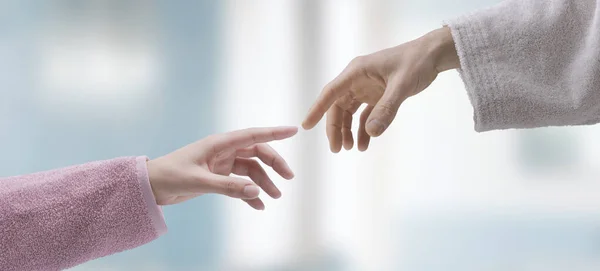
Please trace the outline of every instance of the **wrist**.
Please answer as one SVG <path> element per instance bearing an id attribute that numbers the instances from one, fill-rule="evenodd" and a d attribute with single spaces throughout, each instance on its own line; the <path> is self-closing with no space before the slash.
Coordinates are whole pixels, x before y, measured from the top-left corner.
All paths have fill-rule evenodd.
<path id="1" fill-rule="evenodd" d="M 156 188 L 157 184 L 157 180 L 159 175 L 157 171 L 156 161 L 154 160 L 146 160 L 146 165 L 148 173 L 148 178 L 150 185 L 152 193 L 155 198 L 156 199 L 158 195 L 157 194 Z"/>
<path id="2" fill-rule="evenodd" d="M 428 45 L 430 55 L 433 59 L 435 66 L 436 70 L 440 73 L 447 70 L 456 69 L 460 68 L 460 61 L 456 50 L 455 43 L 452 36 L 451 31 L 449 27 L 446 26 L 439 29 L 433 31 L 427 34 L 423 37 L 426 41 Z"/>
<path id="3" fill-rule="evenodd" d="M 148 213 L 147 214 L 149 217 L 156 232 L 157 236 L 164 234 L 167 230 L 162 211 L 160 207 L 158 206 L 150 180 L 151 167 L 147 167 L 150 163 L 147 157 L 143 156 L 136 157 L 138 175 L 140 187 L 142 198 L 147 208 Z"/>

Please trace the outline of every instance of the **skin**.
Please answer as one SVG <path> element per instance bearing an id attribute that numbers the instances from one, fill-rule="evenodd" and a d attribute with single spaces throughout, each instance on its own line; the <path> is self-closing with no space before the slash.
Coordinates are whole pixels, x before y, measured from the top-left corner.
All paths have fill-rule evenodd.
<path id="1" fill-rule="evenodd" d="M 368 147 L 371 137 L 380 136 L 390 125 L 403 101 L 427 88 L 441 72 L 452 69 L 461 68 L 450 30 L 445 27 L 433 31 L 413 41 L 368 55 L 355 58 L 334 80 L 327 84 L 309 111 L 302 125 L 306 129 L 312 129 L 327 113 L 327 124 L 326 129 L 331 151 L 337 153 L 343 147 L 348 150 L 353 149 L 352 118 L 362 104 L 367 105 L 361 114 L 357 136 L 357 146 L 360 151 L 365 151 Z M 266 207 L 259 197 L 260 188 L 273 198 L 279 198 L 282 194 L 266 173 L 260 163 L 251 158 L 257 158 L 284 178 L 293 179 L 293 173 L 283 158 L 266 143 L 271 141 L 289 138 L 297 133 L 297 127 L 273 127 L 269 128 L 254 128 L 217 135 L 213 135 L 159 158 L 147 162 L 150 181 L 157 204 L 162 205 L 176 204 L 207 193 L 215 193 L 241 199 L 257 210 L 262 210 Z M 250 180 L 231 176 L 231 174 L 250 177 Z"/>
<path id="2" fill-rule="evenodd" d="M 291 179 L 295 176 L 284 159 L 266 143 L 276 140 L 281 140 L 294 136 L 299 130 L 295 127 L 271 127 L 269 128 L 253 128 L 235 131 L 223 134 L 212 135 L 159 158 L 147 162 L 149 178 L 157 204 L 162 205 L 168 205 L 180 203 L 207 193 L 215 193 L 241 199 L 255 209 L 262 210 L 266 207 L 259 197 L 261 189 L 272 198 L 281 198 L 281 192 L 269 177 L 260 163 L 252 158 L 257 158 L 264 164 L 270 167 L 285 179 Z M 249 179 L 230 176 L 232 174 L 249 177 Z"/>
<path id="3" fill-rule="evenodd" d="M 452 69 L 460 68 L 460 63 L 449 27 L 445 27 L 433 31 L 415 40 L 368 55 L 355 58 L 335 79 L 326 85 L 308 113 L 302 125 L 304 129 L 311 129 L 327 114 L 326 131 L 331 151 L 337 154 L 343 146 L 347 151 L 354 147 L 354 138 L 352 132 L 352 120 L 361 105 L 367 105 L 361 113 L 357 135 L 357 146 L 360 151 L 367 150 L 371 137 L 380 136 L 391 124 L 394 119 L 401 104 L 408 98 L 419 93 L 428 87 L 441 72 Z"/>

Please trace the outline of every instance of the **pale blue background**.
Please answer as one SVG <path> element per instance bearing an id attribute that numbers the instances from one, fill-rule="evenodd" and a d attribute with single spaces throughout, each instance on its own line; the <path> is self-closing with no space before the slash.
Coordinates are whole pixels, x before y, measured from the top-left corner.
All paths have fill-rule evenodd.
<path id="1" fill-rule="evenodd" d="M 160 48 L 166 77 L 162 88 L 163 95 L 161 114 L 154 113 L 152 108 L 145 108 L 143 118 L 138 118 L 125 127 L 111 125 L 118 120 L 91 122 L 74 112 L 69 118 L 56 118 L 57 114 L 46 112 L 35 107 L 35 87 L 32 81 L 33 73 L 34 34 L 50 15 L 44 1 L 20 0 L 4 2 L 0 9 L 0 134 L 0 176 L 8 176 L 28 173 L 96 160 L 122 156 L 137 155 L 160 156 L 213 132 L 212 102 L 215 90 L 217 41 L 215 24 L 218 19 L 218 1 L 157 1 L 157 24 L 161 25 L 159 36 Z M 102 266 L 112 269 L 117 267 L 121 270 L 134 270 L 137 263 L 150 261 L 169 266 L 169 270 L 214 270 L 219 243 L 219 230 L 216 217 L 218 207 L 212 196 L 205 196 L 177 206 L 163 208 L 169 228 L 169 233 L 153 243 L 134 250 L 98 260 Z M 62 1 L 66 8 L 70 5 L 77 6 L 77 1 Z M 80 269 L 85 270 L 87 265 L 81 265 Z"/>
<path id="2" fill-rule="evenodd" d="M 96 160 L 129 155 L 145 155 L 156 157 L 215 132 L 214 102 L 220 61 L 219 57 L 222 1 L 150 1 L 144 2 L 156 6 L 154 20 L 158 46 L 165 78 L 159 87 L 162 93 L 161 110 L 156 112 L 150 104 L 144 108 L 144 114 L 125 126 L 112 124 L 119 119 L 90 121 L 73 110 L 67 119 L 36 105 L 35 59 L 36 33 L 52 14 L 47 1 L 21 0 L 0 0 L 0 176 L 18 175 Z M 408 258 L 398 259 L 398 269 L 417 270 L 479 270 L 496 267 L 494 263 L 500 262 L 507 265 L 496 270 L 510 270 L 525 259 L 540 256 L 577 261 L 592 259 L 600 254 L 600 223 L 595 214 L 573 215 L 528 215 L 518 216 L 476 213 L 447 218 L 420 216 L 399 217 L 398 221 L 412 221 L 404 235 L 417 238 L 398 241 L 398 247 L 408 244 L 419 244 L 409 248 Z M 164 207 L 169 233 L 158 240 L 142 247 L 85 264 L 75 270 L 87 270 L 100 267 L 110 270 L 138 270 L 141 263 L 155 263 L 170 270 L 214 270 L 218 268 L 221 248 L 224 235 L 219 224 L 219 206 L 213 196 L 204 196 L 175 207 Z M 516 140 L 520 156 L 516 158 L 519 166 L 534 171 L 567 165 L 578 161 L 577 143 L 569 133 L 534 132 L 525 132 Z M 398 14 L 415 25 L 406 25 L 423 31 L 438 26 L 445 19 L 498 1 L 418 1 L 398 1 Z M 344 270 L 343 263 L 343 257 L 325 255 L 322 270 Z M 77 9 L 78 1 L 52 1 L 67 9 Z M 123 1 L 124 5 L 136 2 Z"/>

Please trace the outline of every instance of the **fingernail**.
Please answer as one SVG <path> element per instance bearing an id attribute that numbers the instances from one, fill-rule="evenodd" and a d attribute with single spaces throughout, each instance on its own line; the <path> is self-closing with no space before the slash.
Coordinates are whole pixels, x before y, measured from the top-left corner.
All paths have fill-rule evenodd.
<path id="1" fill-rule="evenodd" d="M 372 136 L 377 136 L 384 132 L 385 127 L 383 123 L 376 119 L 372 119 L 367 125 L 366 129 L 369 131 L 373 132 Z"/>
<path id="2" fill-rule="evenodd" d="M 246 197 L 251 198 L 255 198 L 259 196 L 260 191 L 258 187 L 254 185 L 246 185 L 243 190 L 243 195 Z"/>

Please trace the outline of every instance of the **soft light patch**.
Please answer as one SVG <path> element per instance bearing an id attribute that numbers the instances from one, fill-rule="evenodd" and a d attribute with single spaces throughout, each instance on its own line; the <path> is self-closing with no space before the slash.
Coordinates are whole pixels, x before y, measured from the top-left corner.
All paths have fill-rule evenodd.
<path id="1" fill-rule="evenodd" d="M 87 109 L 91 107 L 131 108 L 139 100 L 146 97 L 158 83 L 158 61 L 154 50 L 140 41 L 127 39 L 107 35 L 74 33 L 66 33 L 52 38 L 47 42 L 41 43 L 39 73 L 39 88 L 44 104 L 81 108 Z"/>

